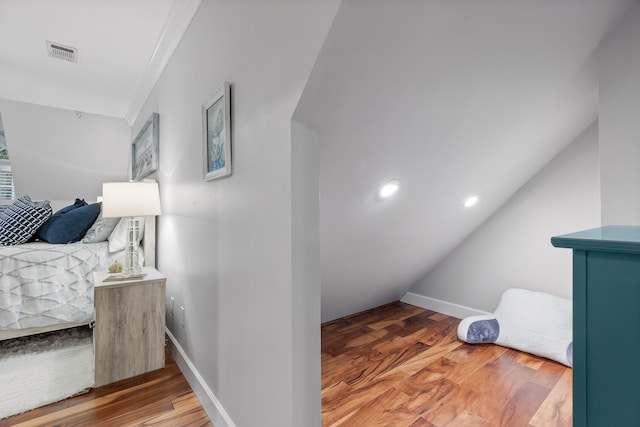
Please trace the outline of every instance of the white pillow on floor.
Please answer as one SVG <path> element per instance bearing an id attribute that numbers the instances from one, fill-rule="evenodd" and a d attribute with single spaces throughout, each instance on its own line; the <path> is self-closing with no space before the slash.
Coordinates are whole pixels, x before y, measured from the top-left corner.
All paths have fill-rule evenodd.
<path id="1" fill-rule="evenodd" d="M 572 301 L 541 292 L 537 292 L 521 289 L 509 289 L 503 293 L 499 304 L 493 314 L 468 317 L 462 320 L 458 327 L 458 338 L 468 343 L 493 343 L 503 346 L 512 348 L 554 360 L 571 367 L 572 363 Z"/>

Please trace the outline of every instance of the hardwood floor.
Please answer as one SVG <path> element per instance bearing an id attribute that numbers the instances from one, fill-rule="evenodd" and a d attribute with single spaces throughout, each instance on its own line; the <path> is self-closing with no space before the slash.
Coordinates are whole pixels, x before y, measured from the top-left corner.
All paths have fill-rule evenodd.
<path id="1" fill-rule="evenodd" d="M 84 426 L 165 426 L 169 427 L 204 426 L 214 427 L 170 354 L 166 351 L 166 366 L 162 369 L 94 389 L 87 393 L 15 416 L 0 420 L 0 427 L 9 426 L 19 427 L 36 426 L 56 426 L 61 427 Z"/>
<path id="2" fill-rule="evenodd" d="M 398 302 L 322 325 L 322 427 L 344 426 L 353 427 L 393 426 L 398 427 L 486 427 L 491 426 L 570 427 L 572 423 L 571 370 L 558 363 L 494 345 L 468 345 L 457 340 L 456 332 L 459 319 Z M 167 351 L 166 368 L 92 390 L 88 393 L 2 420 L 0 426 L 119 426 L 213 426 L 176 364 Z"/>
<path id="3" fill-rule="evenodd" d="M 559 427 L 572 425 L 572 370 L 558 363 L 495 345 L 469 345 L 456 339 L 459 319 L 398 302 L 322 325 L 322 427 L 338 426 L 455 427 L 460 426 Z"/>

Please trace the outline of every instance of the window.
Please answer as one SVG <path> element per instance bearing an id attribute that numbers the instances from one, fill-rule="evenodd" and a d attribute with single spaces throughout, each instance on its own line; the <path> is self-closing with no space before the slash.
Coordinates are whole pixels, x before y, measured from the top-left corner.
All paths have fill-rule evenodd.
<path id="1" fill-rule="evenodd" d="M 13 178 L 10 165 L 0 164 L 0 202 L 5 201 L 13 201 L 15 198 L 15 192 L 14 187 Z"/>
<path id="2" fill-rule="evenodd" d="M 15 194 L 13 178 L 10 163 L 9 153 L 6 142 L 4 129 L 1 115 L 0 118 L 0 204 L 13 201 L 15 198 Z"/>

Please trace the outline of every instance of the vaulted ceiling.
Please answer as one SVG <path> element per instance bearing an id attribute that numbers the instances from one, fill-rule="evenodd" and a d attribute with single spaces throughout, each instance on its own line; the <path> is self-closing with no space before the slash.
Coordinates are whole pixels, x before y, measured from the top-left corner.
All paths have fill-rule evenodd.
<path id="1" fill-rule="evenodd" d="M 611 31 L 634 2 L 630 0 L 568 0 L 546 1 L 510 0 L 479 0 L 378 1 L 353 0 L 343 1 L 296 112 L 296 118 L 314 128 L 321 136 L 321 207 L 322 301 L 323 321 L 397 299 L 501 206 L 538 171 L 598 117 L 598 78 L 594 53 L 601 40 Z M 388 180 L 399 180 L 400 188 L 391 199 L 380 201 L 374 194 Z M 480 197 L 476 207 L 465 209 L 462 202 L 472 194 Z"/>
<path id="2" fill-rule="evenodd" d="M 294 117 L 317 131 L 321 139 L 321 230 L 323 317 L 324 321 L 398 298 L 512 196 L 531 177 L 597 118 L 598 84 L 594 53 L 599 43 L 637 0 L 343 0 Z M 200 3 L 196 0 L 0 0 L 0 98 L 124 118 L 131 124 Z M 78 48 L 78 64 L 47 57 L 46 40 Z M 380 185 L 394 178 L 401 184 L 396 196 L 382 202 L 374 195 Z M 464 198 L 477 194 L 480 202 L 471 210 L 462 208 Z M 278 8 L 285 0 L 268 0 Z"/>

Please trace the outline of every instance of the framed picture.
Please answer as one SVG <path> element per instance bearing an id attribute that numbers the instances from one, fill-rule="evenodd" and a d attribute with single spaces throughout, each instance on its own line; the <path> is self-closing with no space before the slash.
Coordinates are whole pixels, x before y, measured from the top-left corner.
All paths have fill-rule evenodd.
<path id="1" fill-rule="evenodd" d="M 231 145 L 230 92 L 230 86 L 228 82 L 224 82 L 207 102 L 202 106 L 203 136 L 203 147 L 204 151 L 203 156 L 203 180 L 208 181 L 221 177 L 231 175 L 232 170 Z"/>
<path id="2" fill-rule="evenodd" d="M 132 167 L 131 180 L 138 181 L 159 169 L 159 113 L 153 113 L 147 121 L 134 140 L 132 144 L 132 159 L 131 161 Z"/>

